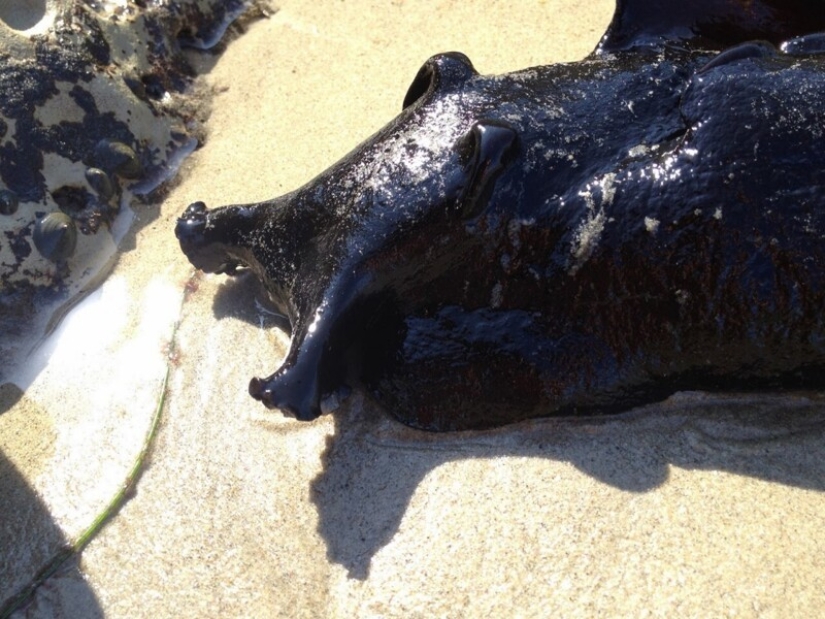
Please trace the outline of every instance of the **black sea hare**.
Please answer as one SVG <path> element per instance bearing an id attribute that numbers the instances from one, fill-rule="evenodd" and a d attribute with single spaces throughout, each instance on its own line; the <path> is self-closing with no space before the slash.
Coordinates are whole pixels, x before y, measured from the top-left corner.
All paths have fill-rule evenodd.
<path id="1" fill-rule="evenodd" d="M 322 397 L 346 385 L 363 388 L 403 423 L 435 431 L 493 426 L 536 416 L 614 411 L 663 398 L 679 389 L 763 389 L 825 386 L 825 47 L 825 14 L 822 1 L 712 0 L 678 3 L 620 0 L 613 22 L 595 52 L 581 62 L 538 67 L 500 76 L 480 76 L 462 53 L 441 54 L 427 61 L 412 83 L 399 116 L 337 164 L 295 192 L 264 203 L 208 209 L 200 202 L 189 206 L 175 228 L 183 250 L 196 268 L 233 275 L 243 266 L 257 274 L 291 324 L 291 346 L 283 364 L 271 377 L 251 379 L 251 396 L 306 421 L 319 416 Z"/>

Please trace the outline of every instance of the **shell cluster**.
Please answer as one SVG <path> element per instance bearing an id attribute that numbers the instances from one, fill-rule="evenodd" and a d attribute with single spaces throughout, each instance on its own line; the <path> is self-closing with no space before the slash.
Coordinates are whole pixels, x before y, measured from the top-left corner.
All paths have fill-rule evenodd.
<path id="1" fill-rule="evenodd" d="M 265 6 L 253 0 L 195 0 L 153 1 L 45 0 L 39 3 L 12 0 L 0 4 L 0 336 L 0 354 L 6 353 L 11 336 L 26 329 L 36 311 L 51 311 L 96 280 L 118 246 L 118 232 L 128 228 L 133 197 L 147 193 L 172 174 L 181 156 L 195 148 L 203 131 L 198 122 L 205 113 L 189 93 L 194 74 L 183 49 L 208 48 L 218 42 L 229 24 L 243 14 L 265 13 Z"/>

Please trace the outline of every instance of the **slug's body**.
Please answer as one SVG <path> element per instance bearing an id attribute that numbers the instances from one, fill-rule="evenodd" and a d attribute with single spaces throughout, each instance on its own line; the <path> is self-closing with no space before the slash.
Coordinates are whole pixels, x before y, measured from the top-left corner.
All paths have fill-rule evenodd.
<path id="1" fill-rule="evenodd" d="M 205 271 L 233 273 L 242 265 L 254 270 L 291 324 L 292 344 L 284 363 L 272 376 L 250 382 L 252 397 L 306 420 L 319 416 L 321 398 L 345 385 L 363 387 L 403 423 L 436 431 L 484 427 L 542 415 L 613 411 L 662 398 L 679 389 L 825 387 L 825 68 L 822 38 L 803 34 L 825 27 L 825 4 L 804 1 L 792 11 L 764 1 L 750 3 L 747 12 L 732 0 L 706 0 L 670 15 L 647 1 L 622 2 L 598 51 L 582 62 L 536 68 L 496 77 L 479 76 L 463 54 L 444 54 L 428 60 L 409 89 L 402 114 L 340 162 L 297 191 L 269 202 L 207 210 L 201 202 L 191 205 L 178 222 L 176 233 L 191 263 Z M 719 36 L 719 18 L 733 13 L 738 21 Z"/>

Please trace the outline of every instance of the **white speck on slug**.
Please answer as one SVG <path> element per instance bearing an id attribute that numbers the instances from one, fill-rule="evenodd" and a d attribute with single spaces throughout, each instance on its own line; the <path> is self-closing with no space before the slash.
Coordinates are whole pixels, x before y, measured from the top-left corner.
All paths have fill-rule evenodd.
<path id="1" fill-rule="evenodd" d="M 657 219 L 649 217 L 644 217 L 644 222 L 646 230 L 650 233 L 655 235 L 658 230 L 660 223 L 661 222 Z"/>
<path id="2" fill-rule="evenodd" d="M 601 199 L 598 209 L 591 189 L 592 185 L 588 185 L 586 190 L 578 194 L 585 200 L 587 208 L 587 214 L 585 218 L 580 224 L 574 236 L 571 251 L 573 263 L 569 270 L 569 275 L 574 275 L 578 270 L 591 256 L 603 232 L 607 219 L 604 209 L 612 204 L 615 196 L 616 186 L 615 182 L 616 174 L 611 173 L 604 176 L 596 185 L 600 189 Z"/>

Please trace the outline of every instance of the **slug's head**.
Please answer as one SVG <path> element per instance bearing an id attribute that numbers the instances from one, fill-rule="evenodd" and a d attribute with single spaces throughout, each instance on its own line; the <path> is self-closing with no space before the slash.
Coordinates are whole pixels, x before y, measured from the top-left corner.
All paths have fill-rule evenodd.
<path id="1" fill-rule="evenodd" d="M 508 191 L 501 184 L 520 152 L 518 129 L 496 117 L 495 101 L 489 91 L 500 86 L 480 78 L 465 55 L 453 53 L 431 57 L 417 74 L 404 99 L 404 109 L 398 117 L 340 161 L 296 191 L 265 203 L 207 210 L 202 202 L 191 203 L 175 225 L 181 248 L 194 266 L 208 272 L 232 274 L 241 265 L 250 266 L 287 314 L 291 325 L 291 346 L 281 366 L 269 377 L 252 379 L 249 394 L 267 406 L 292 413 L 297 419 L 308 420 L 321 415 L 320 402 L 348 381 L 359 381 L 361 368 L 391 355 L 399 340 L 396 317 L 422 303 L 459 301 L 465 283 L 482 262 L 473 257 L 484 236 L 469 223 L 479 218 Z"/>
<path id="2" fill-rule="evenodd" d="M 175 229 L 175 234 L 179 241 L 182 250 L 194 267 L 208 273 L 222 273 L 233 274 L 241 262 L 229 255 L 227 247 L 221 234 L 220 225 L 216 226 L 203 202 L 198 201 L 190 204 L 178 220 Z"/>

